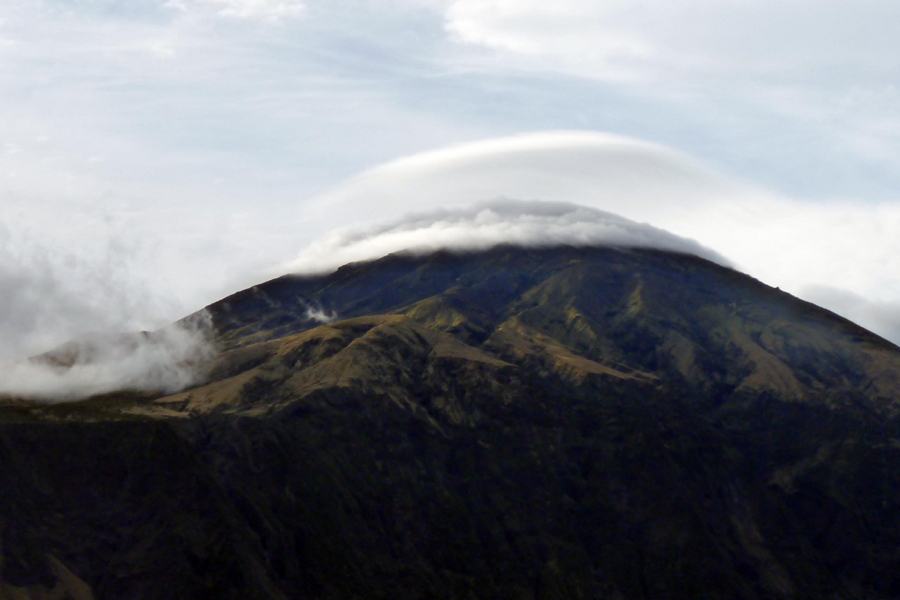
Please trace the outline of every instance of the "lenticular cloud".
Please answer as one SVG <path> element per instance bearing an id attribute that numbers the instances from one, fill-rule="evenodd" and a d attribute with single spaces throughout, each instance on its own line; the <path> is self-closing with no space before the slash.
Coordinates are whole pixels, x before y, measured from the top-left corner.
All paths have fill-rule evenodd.
<path id="1" fill-rule="evenodd" d="M 389 226 L 341 232 L 307 248 L 294 265 L 299 271 L 320 271 L 345 259 L 358 260 L 409 247 L 477 247 L 497 242 L 552 243 L 614 243 L 684 251 L 710 258 L 719 257 L 705 248 L 714 248 L 730 258 L 735 268 L 772 285 L 819 303 L 900 344 L 897 313 L 900 290 L 896 259 L 900 254 L 900 203 L 840 199 L 798 200 L 716 173 L 689 156 L 654 143 L 595 132 L 550 131 L 463 144 L 399 159 L 365 172 L 312 200 L 304 216 L 322 232 L 336 223 L 364 226 L 374 213 L 383 219 L 397 219 L 407 211 L 452 209 L 417 218 L 399 219 Z M 568 210 L 547 212 L 484 206 L 474 212 L 457 208 L 500 197 L 576 203 L 660 227 L 698 242 L 692 242 L 603 213 Z M 809 296 L 808 290 L 834 285 L 865 300 L 865 307 L 832 294 Z"/>
<path id="2" fill-rule="evenodd" d="M 345 263 L 376 258 L 398 251 L 422 253 L 443 249 L 474 250 L 484 249 L 500 244 L 510 244 L 531 247 L 565 244 L 578 246 L 601 245 L 629 248 L 651 248 L 699 256 L 724 265 L 730 265 L 724 257 L 692 240 L 680 237 L 646 224 L 637 223 L 610 213 L 573 204 L 502 199 L 461 208 L 445 209 L 411 215 L 379 226 L 338 230 L 307 247 L 287 268 L 295 273 L 317 273 L 333 270 Z"/>

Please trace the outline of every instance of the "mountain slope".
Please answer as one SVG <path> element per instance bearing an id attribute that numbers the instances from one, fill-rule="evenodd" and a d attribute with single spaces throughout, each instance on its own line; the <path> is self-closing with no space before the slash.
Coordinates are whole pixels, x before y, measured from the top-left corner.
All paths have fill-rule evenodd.
<path id="1" fill-rule="evenodd" d="M 394 255 L 374 263 L 351 265 L 325 278 L 284 277 L 240 293 L 209 307 L 226 349 L 225 360 L 246 354 L 255 341 L 283 338 L 320 325 L 311 315 L 321 311 L 344 318 L 377 314 L 397 315 L 393 326 L 417 327 L 452 336 L 452 342 L 513 363 L 539 363 L 545 371 L 576 379 L 588 375 L 603 375 L 668 385 L 685 384 L 715 398 L 768 391 L 784 399 L 815 402 L 849 402 L 852 397 L 879 411 L 895 413 L 900 376 L 897 347 L 826 311 L 734 272 L 697 258 L 655 252 L 592 248 L 563 248 L 532 250 L 502 247 L 486 252 L 466 254 L 439 253 L 425 257 Z M 326 326 L 319 331 L 325 337 L 334 331 Z M 399 314 L 408 319 L 399 325 Z"/>
<path id="2" fill-rule="evenodd" d="M 202 385 L 164 398 L 124 393 L 59 406 L 7 405 L 0 412 L 0 519 L 0 597 L 68 590 L 74 597 L 465 598 L 900 598 L 900 349 L 856 325 L 731 270 L 690 256 L 607 248 L 497 248 L 481 252 L 395 255 L 316 277 L 283 277 L 234 295 L 209 307 L 221 350 Z"/>

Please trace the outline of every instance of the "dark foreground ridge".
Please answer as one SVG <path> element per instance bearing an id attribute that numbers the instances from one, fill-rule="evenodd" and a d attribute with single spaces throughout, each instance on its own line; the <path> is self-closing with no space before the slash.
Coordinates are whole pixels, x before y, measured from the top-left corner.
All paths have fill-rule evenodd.
<path id="1" fill-rule="evenodd" d="M 209 307 L 222 348 L 203 385 L 165 398 L 122 393 L 53 407 L 7 401 L 0 411 L 0 598 L 308 598 L 611 599 L 900 598 L 900 349 L 835 315 L 732 271 L 697 258 L 656 252 L 597 248 L 497 249 L 481 252 L 388 257 L 318 277 L 285 277 L 245 290 Z"/>

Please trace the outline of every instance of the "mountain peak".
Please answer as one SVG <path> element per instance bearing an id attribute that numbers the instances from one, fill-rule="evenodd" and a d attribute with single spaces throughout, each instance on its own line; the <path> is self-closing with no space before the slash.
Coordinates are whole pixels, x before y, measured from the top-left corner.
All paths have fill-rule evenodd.
<path id="1" fill-rule="evenodd" d="M 393 326 L 431 332 L 503 362 L 565 378 L 594 376 L 621 377 L 668 386 L 686 385 L 701 393 L 722 396 L 769 393 L 792 400 L 831 401 L 865 388 L 875 409 L 894 412 L 900 363 L 896 346 L 847 321 L 733 270 L 694 256 L 654 250 L 561 246 L 530 248 L 502 245 L 486 250 L 395 253 L 374 261 L 354 263 L 323 276 L 285 276 L 241 292 L 208 307 L 226 357 L 245 353 L 247 347 L 267 343 L 274 353 L 279 341 L 320 326 L 323 332 L 341 328 L 341 320 L 377 315 L 404 320 Z M 338 321 L 324 326 L 310 315 L 311 308 L 333 315 Z"/>
<path id="2" fill-rule="evenodd" d="M 896 598 L 900 592 L 898 505 L 900 442 L 900 349 L 844 319 L 737 272 L 694 256 L 647 250 L 581 246 L 499 247 L 479 251 L 396 254 L 317 276 L 285 276 L 234 294 L 206 308 L 219 351 L 201 384 L 163 397 L 119 393 L 58 406 L 0 406 L 0 514 L 16 514 L 0 545 L 0 591 L 63 589 L 71 581 L 101 597 L 562 598 Z"/>

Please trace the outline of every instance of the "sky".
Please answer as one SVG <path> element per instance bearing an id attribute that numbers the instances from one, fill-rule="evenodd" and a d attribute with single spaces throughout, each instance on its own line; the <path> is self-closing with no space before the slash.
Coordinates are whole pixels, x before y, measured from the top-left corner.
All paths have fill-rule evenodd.
<path id="1" fill-rule="evenodd" d="M 900 4 L 886 0 L 678 0 L 58 0 L 4 0 L 0 5 L 0 321 L 0 360 L 40 351 L 84 333 L 155 328 L 238 289 L 293 268 L 335 241 L 334 226 L 382 235 L 377 222 L 499 198 L 580 203 L 692 239 L 766 282 L 832 308 L 900 343 L 900 216 L 900 35 Z"/>

